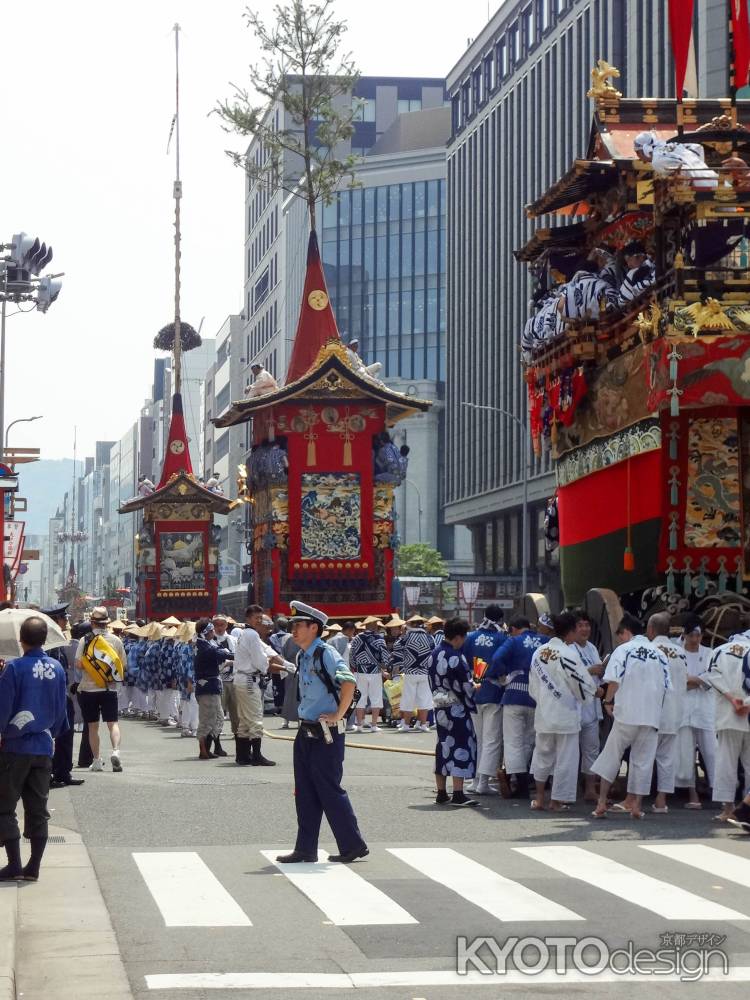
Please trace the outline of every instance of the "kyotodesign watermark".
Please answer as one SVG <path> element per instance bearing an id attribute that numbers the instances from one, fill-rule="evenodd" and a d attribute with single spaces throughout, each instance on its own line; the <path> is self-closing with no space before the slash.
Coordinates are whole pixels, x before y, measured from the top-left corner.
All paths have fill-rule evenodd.
<path id="1" fill-rule="evenodd" d="M 561 976 L 574 972 L 592 977 L 605 973 L 621 976 L 671 976 L 683 981 L 697 981 L 712 973 L 729 974 L 729 956 L 718 947 L 726 940 L 725 934 L 668 932 L 661 934 L 658 948 L 641 947 L 630 941 L 619 947 L 612 947 L 601 938 L 590 936 L 580 938 L 559 936 L 539 937 L 509 937 L 503 943 L 488 935 L 471 939 L 463 936 L 457 937 L 456 970 L 460 976 L 478 972 L 483 975 L 504 975 L 517 972 L 531 977 L 551 972 Z"/>

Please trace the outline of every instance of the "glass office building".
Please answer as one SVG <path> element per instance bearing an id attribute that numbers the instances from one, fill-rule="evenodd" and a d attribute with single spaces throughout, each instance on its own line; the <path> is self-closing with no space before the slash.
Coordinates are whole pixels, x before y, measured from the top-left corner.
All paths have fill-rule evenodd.
<path id="1" fill-rule="evenodd" d="M 359 339 L 362 357 L 383 364 L 381 376 L 442 381 L 445 376 L 444 346 L 446 315 L 446 183 L 442 178 L 361 187 L 343 191 L 322 212 L 322 259 L 340 331 L 344 340 Z"/>

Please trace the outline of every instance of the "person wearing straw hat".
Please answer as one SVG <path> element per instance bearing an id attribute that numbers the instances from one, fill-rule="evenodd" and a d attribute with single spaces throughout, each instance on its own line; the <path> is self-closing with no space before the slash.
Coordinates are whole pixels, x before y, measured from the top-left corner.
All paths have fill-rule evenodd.
<path id="1" fill-rule="evenodd" d="M 380 630 L 382 626 L 381 620 L 373 615 L 364 619 L 365 631 L 352 639 L 349 655 L 349 665 L 356 679 L 357 687 L 360 692 L 360 700 L 355 711 L 356 722 L 349 731 L 379 732 L 378 722 L 383 705 L 383 670 L 387 669 L 389 660 L 385 639 Z M 365 723 L 368 700 L 372 711 L 372 724 Z"/>
<path id="2" fill-rule="evenodd" d="M 436 647 L 443 641 L 445 621 L 446 620 L 434 614 L 430 619 L 427 620 L 426 627 L 429 634 L 433 637 Z"/>
<path id="3" fill-rule="evenodd" d="M 193 638 L 195 631 L 194 623 L 185 621 L 178 629 L 175 638 L 175 655 L 177 667 L 178 688 L 180 693 L 180 714 L 181 736 L 186 738 L 197 737 L 197 732 L 199 713 L 199 708 L 195 693 L 194 647 Z M 217 749 L 213 751 L 219 756 Z"/>
<path id="4" fill-rule="evenodd" d="M 119 725 L 118 694 L 115 683 L 112 687 L 107 683 L 103 688 L 86 669 L 83 659 L 88 640 L 85 635 L 79 642 L 76 658 L 76 667 L 83 672 L 78 689 L 78 695 L 84 722 L 87 726 L 93 761 L 89 769 L 93 772 L 101 772 L 105 768 L 100 754 L 100 740 L 99 733 L 100 719 L 105 723 L 109 731 L 111 746 L 110 762 L 113 772 L 121 772 L 120 746 L 121 736 Z M 109 630 L 111 624 L 107 608 L 102 606 L 93 608 L 90 615 L 90 631 L 107 643 L 119 658 L 123 668 L 127 658 L 121 639 Z"/>
<path id="5" fill-rule="evenodd" d="M 323 814 L 328 821 L 340 852 L 327 858 L 329 862 L 349 864 L 369 854 L 369 850 L 359 830 L 357 820 L 348 795 L 341 786 L 345 748 L 345 716 L 355 692 L 355 679 L 338 653 L 320 638 L 327 621 L 327 614 L 299 601 L 291 601 L 293 637 L 301 650 L 297 662 L 300 695 L 299 710 L 300 723 L 294 743 L 294 767 L 295 799 L 298 828 L 294 850 L 290 854 L 277 856 L 277 862 L 284 864 L 315 863 L 318 859 L 318 841 Z"/>
<path id="6" fill-rule="evenodd" d="M 430 660 L 435 647 L 434 641 L 424 628 L 425 620 L 421 615 L 416 614 L 406 621 L 407 631 L 394 645 L 390 663 L 392 674 L 399 672 L 403 674 L 403 688 L 400 702 L 401 722 L 397 728 L 398 732 L 410 732 L 409 724 L 413 711 L 417 711 L 417 725 L 414 731 L 429 732 L 427 719 L 429 711 L 434 707 L 428 676 Z"/>

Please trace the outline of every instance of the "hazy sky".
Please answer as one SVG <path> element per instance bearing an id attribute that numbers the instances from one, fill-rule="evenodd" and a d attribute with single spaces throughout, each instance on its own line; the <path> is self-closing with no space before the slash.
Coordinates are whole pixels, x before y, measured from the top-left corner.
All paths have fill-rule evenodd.
<path id="1" fill-rule="evenodd" d="M 12 315 L 7 320 L 6 421 L 42 413 L 45 420 L 12 429 L 10 444 L 41 447 L 44 458 L 71 456 L 74 424 L 78 429 L 78 455 L 91 454 L 95 439 L 118 439 L 135 419 L 150 390 L 154 334 L 173 318 L 173 158 L 165 153 L 174 103 L 174 21 L 181 23 L 181 119 L 183 252 L 182 317 L 211 338 L 229 313 L 241 310 L 243 294 L 243 177 L 222 152 L 232 141 L 209 113 L 217 98 L 230 94 L 230 82 L 244 84 L 258 50 L 241 16 L 246 4 L 236 0 L 128 0 L 37 0 L 33 5 L 2 3 L 0 118 L 3 152 L 0 162 L 0 243 L 22 229 L 53 244 L 55 255 L 48 272 L 65 271 L 62 293 L 46 314 Z M 432 0 L 338 0 L 337 11 L 351 26 L 345 39 L 364 75 L 444 76 L 501 2 Z M 256 9 L 271 14 L 272 0 L 257 0 Z"/>

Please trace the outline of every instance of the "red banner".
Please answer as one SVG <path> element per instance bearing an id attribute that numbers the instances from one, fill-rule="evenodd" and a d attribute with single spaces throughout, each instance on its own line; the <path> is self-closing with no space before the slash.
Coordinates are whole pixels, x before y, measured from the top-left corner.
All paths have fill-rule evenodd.
<path id="1" fill-rule="evenodd" d="M 612 465 L 558 489 L 559 533 L 561 547 L 577 545 L 645 521 L 662 517 L 662 451 L 652 451 Z M 612 559 L 620 559 L 621 553 L 616 553 Z M 628 482 L 628 463 L 630 467 L 630 482 Z"/>
<path id="2" fill-rule="evenodd" d="M 669 0 L 669 20 L 672 49 L 675 66 L 676 94 L 679 98 L 683 95 L 684 85 L 691 41 L 693 21 L 693 0 Z M 747 0 L 741 0 L 745 5 Z"/>
<path id="3" fill-rule="evenodd" d="M 750 64 L 750 27 L 748 21 L 748 0 L 731 0 L 731 22 L 732 26 L 735 70 L 734 83 L 737 89 L 748 85 L 748 72 Z"/>

